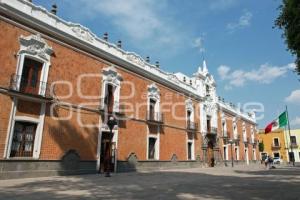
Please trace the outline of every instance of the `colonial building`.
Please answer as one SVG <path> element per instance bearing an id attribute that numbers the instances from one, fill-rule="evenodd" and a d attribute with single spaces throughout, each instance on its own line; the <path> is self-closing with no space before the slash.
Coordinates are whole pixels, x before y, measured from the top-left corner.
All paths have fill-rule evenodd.
<path id="1" fill-rule="evenodd" d="M 263 143 L 264 148 L 262 152 L 260 158 L 264 158 L 267 155 L 274 157 L 280 158 L 283 162 L 287 162 L 288 160 L 287 148 L 288 144 L 286 142 L 284 131 L 283 129 L 279 129 L 266 134 L 264 130 L 260 130 L 259 133 L 259 142 L 262 143 Z"/>
<path id="2" fill-rule="evenodd" d="M 0 80 L 0 178 L 78 173 L 94 173 L 108 170 L 104 163 L 109 163 L 109 171 L 123 171 L 147 169 L 162 167 L 191 167 L 203 165 L 210 166 L 225 164 L 230 160 L 247 164 L 257 159 L 258 155 L 255 113 L 244 112 L 239 108 L 217 96 L 215 80 L 208 70 L 205 62 L 192 77 L 179 73 L 171 73 L 161 70 L 158 63 L 154 65 L 137 54 L 123 50 L 120 42 L 116 45 L 108 42 L 106 33 L 103 39 L 99 38 L 88 29 L 78 24 L 67 22 L 55 15 L 55 9 L 51 12 L 28 1 L 22 0 L 0 0 L 0 64 L 0 71 L 2 75 Z M 111 122 L 117 122 L 115 126 L 110 128 Z"/>
<path id="3" fill-rule="evenodd" d="M 287 148 L 286 149 L 286 153 L 289 162 L 293 160 L 298 163 L 300 163 L 300 129 L 294 129 L 294 130 L 287 131 L 289 130 L 284 131 L 285 144 Z"/>

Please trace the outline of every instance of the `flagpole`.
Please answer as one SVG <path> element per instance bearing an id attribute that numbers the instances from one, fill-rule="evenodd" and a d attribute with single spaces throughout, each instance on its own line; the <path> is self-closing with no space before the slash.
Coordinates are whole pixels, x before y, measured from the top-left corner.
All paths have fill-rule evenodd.
<path id="1" fill-rule="evenodd" d="M 290 141 L 291 139 L 290 126 L 288 114 L 287 105 L 286 106 L 286 112 L 288 125 L 289 135 L 289 140 L 290 142 L 289 142 L 291 150 L 291 153 L 293 154 L 292 161 L 294 167 L 295 165 L 295 161 L 294 157 L 293 148 L 291 144 L 291 141 Z M 289 156 L 290 158 L 290 155 Z"/>
<path id="2" fill-rule="evenodd" d="M 285 134 L 285 138 L 286 144 L 285 142 L 286 148 L 285 149 L 287 150 L 288 154 L 287 158 L 288 160 L 287 161 L 291 160 L 289 158 L 290 151 L 289 150 L 288 139 L 287 134 L 288 136 L 287 125 L 285 125 L 284 136 Z"/>

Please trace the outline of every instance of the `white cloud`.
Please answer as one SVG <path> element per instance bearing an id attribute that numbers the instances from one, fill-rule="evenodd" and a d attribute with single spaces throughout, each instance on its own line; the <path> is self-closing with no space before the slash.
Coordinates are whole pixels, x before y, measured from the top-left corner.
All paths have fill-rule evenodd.
<path id="1" fill-rule="evenodd" d="M 218 71 L 218 73 L 222 81 L 223 80 L 228 81 L 228 85 L 226 87 L 231 89 L 233 87 L 241 87 L 245 85 L 245 83 L 250 82 L 254 82 L 264 84 L 269 84 L 273 82 L 277 78 L 285 76 L 286 74 L 289 70 L 293 70 L 295 68 L 295 64 L 291 63 L 284 66 L 273 66 L 268 64 L 264 64 L 259 67 L 258 69 L 254 69 L 250 71 L 246 71 L 238 69 L 239 70 L 230 70 L 232 69 L 228 66 L 224 65 L 219 66 Z"/>
<path id="2" fill-rule="evenodd" d="M 138 43 L 148 41 L 152 41 L 148 44 L 153 46 L 158 45 L 163 45 L 180 43 L 184 34 L 175 27 L 174 22 L 164 16 L 162 10 L 168 5 L 166 0 L 157 1 L 151 0 L 112 0 L 88 0 L 90 1 L 83 0 L 79 0 L 74 3 L 74 1 L 66 0 L 72 5 L 76 4 L 76 8 L 85 11 L 84 15 L 95 18 L 102 16 L 106 16 L 105 20 L 109 20 L 116 28 L 125 33 L 134 41 Z"/>
<path id="3" fill-rule="evenodd" d="M 229 71 L 230 71 L 230 67 L 229 67 L 225 65 L 221 65 L 218 69 L 218 73 L 222 80 L 226 79 L 227 76 Z"/>
<path id="4" fill-rule="evenodd" d="M 193 47 L 199 50 L 199 52 L 205 52 L 205 48 L 203 42 L 204 42 L 204 38 L 201 36 L 196 38 L 195 38 L 192 44 Z"/>
<path id="5" fill-rule="evenodd" d="M 300 104 L 300 90 L 294 90 L 294 92 L 293 90 L 289 96 L 285 98 L 285 101 L 289 103 Z"/>
<path id="6" fill-rule="evenodd" d="M 242 16 L 241 16 L 237 22 L 227 24 L 227 28 L 230 32 L 234 32 L 235 30 L 250 26 L 252 17 L 253 17 L 253 14 L 252 13 L 248 11 L 244 11 Z"/>
<path id="7" fill-rule="evenodd" d="M 291 121 L 291 125 L 294 126 L 300 126 L 300 117 L 297 117 L 292 120 Z"/>
<path id="8" fill-rule="evenodd" d="M 211 2 L 209 6 L 210 9 L 213 10 L 217 11 L 224 10 L 231 8 L 232 6 L 236 4 L 237 0 L 215 0 L 211 1 Z"/>

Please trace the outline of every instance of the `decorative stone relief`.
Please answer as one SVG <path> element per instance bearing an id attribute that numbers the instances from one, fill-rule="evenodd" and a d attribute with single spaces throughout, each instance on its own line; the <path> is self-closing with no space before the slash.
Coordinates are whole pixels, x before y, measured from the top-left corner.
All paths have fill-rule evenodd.
<path id="1" fill-rule="evenodd" d="M 168 77 L 168 79 L 176 83 L 179 83 L 180 82 L 176 75 L 172 74 L 169 74 Z"/>
<path id="2" fill-rule="evenodd" d="M 190 111 L 193 111 L 194 109 L 193 105 L 193 101 L 191 99 L 187 99 L 185 103 L 186 103 L 186 109 Z"/>
<path id="3" fill-rule="evenodd" d="M 145 65 L 145 61 L 139 56 L 133 53 L 128 53 L 126 57 L 130 62 L 131 60 L 131 62 L 144 67 Z"/>
<path id="4" fill-rule="evenodd" d="M 206 102 L 204 106 L 204 110 L 207 112 L 205 113 L 212 116 L 213 114 L 214 116 L 214 114 L 216 110 L 216 104 L 208 102 Z"/>
<path id="5" fill-rule="evenodd" d="M 43 38 L 42 40 L 40 33 L 36 35 L 31 35 L 26 37 L 21 35 L 19 41 L 20 39 L 21 48 L 19 52 L 19 54 L 26 53 L 32 55 L 37 56 L 47 61 L 49 61 L 51 56 L 53 52 L 52 47 L 48 46 L 48 45 Z"/>
<path id="6" fill-rule="evenodd" d="M 121 81 L 123 80 L 121 75 L 117 72 L 116 68 L 112 66 L 109 67 L 104 69 L 103 68 L 104 81 L 105 81 L 114 85 L 115 85 L 119 86 Z"/>
<path id="7" fill-rule="evenodd" d="M 91 34 L 90 30 L 78 24 L 71 24 L 70 26 L 72 31 L 76 34 L 76 36 L 85 40 L 92 43 L 94 41 L 94 37 L 92 33 Z"/>
<path id="8" fill-rule="evenodd" d="M 158 88 L 154 82 L 153 84 L 149 85 L 148 88 L 148 95 L 150 98 L 159 99 L 160 99 L 160 92 Z"/>

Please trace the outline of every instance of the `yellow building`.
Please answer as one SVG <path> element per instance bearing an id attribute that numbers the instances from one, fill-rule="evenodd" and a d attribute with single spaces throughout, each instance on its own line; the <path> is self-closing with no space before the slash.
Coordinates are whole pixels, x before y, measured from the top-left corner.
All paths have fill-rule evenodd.
<path id="1" fill-rule="evenodd" d="M 296 130 L 285 131 L 285 138 L 286 142 L 285 144 L 288 148 L 286 152 L 287 156 L 290 155 L 289 157 L 290 161 L 293 157 L 295 160 L 295 162 L 300 162 L 300 129 L 294 129 Z"/>
<path id="2" fill-rule="evenodd" d="M 286 145 L 286 141 L 285 134 L 283 129 L 279 129 L 266 134 L 265 134 L 264 130 L 260 130 L 259 133 L 259 142 L 264 144 L 264 148 L 262 152 L 260 152 L 261 156 L 261 160 L 264 156 L 265 155 L 269 155 L 273 157 L 277 157 L 281 158 L 282 161 L 288 161 L 288 157 Z"/>

